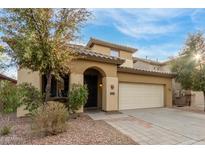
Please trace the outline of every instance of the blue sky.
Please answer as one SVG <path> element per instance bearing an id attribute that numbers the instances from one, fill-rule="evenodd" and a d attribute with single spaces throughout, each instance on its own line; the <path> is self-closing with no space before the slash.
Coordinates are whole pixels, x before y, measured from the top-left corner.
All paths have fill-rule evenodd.
<path id="1" fill-rule="evenodd" d="M 205 31 L 205 9 L 89 9 L 93 12 L 93 16 L 84 27 L 81 32 L 81 39 L 78 43 L 86 44 L 90 37 L 94 37 L 112 42 L 134 47 L 139 49 L 137 53 L 133 55 L 145 58 L 147 55 L 149 59 L 162 61 L 168 59 L 168 57 L 177 55 L 177 54 L 183 46 L 184 42 L 187 37 L 188 33 L 196 32 L 198 30 Z M 10 76 L 16 76 L 16 70 L 17 69 L 13 68 L 4 73 Z"/>
<path id="2" fill-rule="evenodd" d="M 133 56 L 144 57 L 145 59 L 146 55 L 150 59 L 162 61 L 168 59 L 168 57 L 177 55 L 177 54 L 183 46 L 184 41 L 187 37 L 188 33 L 197 32 L 195 31 L 200 30 L 205 31 L 205 9 L 91 9 L 94 16 L 83 29 L 81 33 L 82 39 L 81 43 L 86 44 L 90 37 L 94 37 L 105 40 L 138 48 L 140 50 Z"/>

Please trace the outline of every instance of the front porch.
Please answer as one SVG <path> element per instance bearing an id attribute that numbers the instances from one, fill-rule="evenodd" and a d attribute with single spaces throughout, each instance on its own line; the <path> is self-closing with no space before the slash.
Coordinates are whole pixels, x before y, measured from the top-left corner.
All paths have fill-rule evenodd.
<path id="1" fill-rule="evenodd" d="M 85 106 L 80 109 L 80 112 L 84 112 L 84 110 L 89 110 L 96 109 L 94 110 L 113 111 L 117 111 L 118 109 L 118 78 L 116 77 L 110 77 L 102 68 L 94 66 L 92 66 L 85 69 L 79 74 L 75 73 L 71 73 L 70 76 L 70 88 L 73 83 L 78 84 L 86 84 L 88 88 L 89 94 L 87 102 Z"/>

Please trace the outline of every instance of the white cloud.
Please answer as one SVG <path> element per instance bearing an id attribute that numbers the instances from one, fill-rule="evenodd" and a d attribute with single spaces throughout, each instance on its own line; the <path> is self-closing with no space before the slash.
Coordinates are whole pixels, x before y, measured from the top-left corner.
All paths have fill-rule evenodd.
<path id="1" fill-rule="evenodd" d="M 205 17 L 205 9 L 197 9 L 192 12 L 190 17 L 192 21 L 194 24 L 195 29 L 198 30 L 205 30 L 204 24 L 205 26 L 205 19 L 204 21 Z"/>
<path id="2" fill-rule="evenodd" d="M 177 32 L 181 27 L 176 24 L 178 23 L 174 23 L 169 19 L 172 19 L 186 15 L 187 12 L 192 10 L 178 9 L 94 9 L 96 10 L 93 10 L 96 20 L 92 22 L 94 23 L 93 24 L 101 25 L 112 24 L 117 28 L 117 30 L 126 35 L 136 38 L 145 38 L 143 39 L 159 37 L 163 35 L 167 35 L 168 33 Z"/>
<path id="3" fill-rule="evenodd" d="M 140 47 L 140 46 L 138 47 L 139 51 L 138 52 L 134 54 L 134 56 L 139 57 L 145 58 L 146 56 L 150 59 L 154 60 L 158 59 L 160 61 L 165 60 L 170 57 L 172 56 L 176 56 L 180 50 L 180 45 L 174 44 L 170 44 L 166 43 L 168 44 L 161 44 L 160 46 L 158 45 L 153 45 Z"/>
<path id="4" fill-rule="evenodd" d="M 154 21 L 158 21 L 163 19 L 164 20 L 168 20 L 168 19 L 177 17 L 185 14 L 188 11 L 181 9 L 127 9 L 123 11 L 126 12 L 130 15 L 132 15 L 136 17 L 141 21 L 147 22 Z"/>
<path id="5" fill-rule="evenodd" d="M 136 25 L 136 26 L 128 24 L 123 24 L 125 25 L 116 25 L 116 28 L 123 33 L 129 36 L 131 36 L 135 38 L 142 38 L 146 39 L 152 37 L 152 38 L 159 37 L 161 35 L 168 35 L 169 32 L 173 32 L 177 30 L 177 26 L 175 24 L 169 25 L 163 25 L 147 24 L 142 24 L 139 26 Z"/>

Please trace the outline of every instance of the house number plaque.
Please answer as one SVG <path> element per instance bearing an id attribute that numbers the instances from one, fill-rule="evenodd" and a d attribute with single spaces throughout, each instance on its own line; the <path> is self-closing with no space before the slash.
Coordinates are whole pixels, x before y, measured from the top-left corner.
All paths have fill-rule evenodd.
<path id="1" fill-rule="evenodd" d="M 114 90 L 114 85 L 112 85 L 110 86 L 111 90 Z M 115 92 L 110 92 L 110 95 L 115 95 Z"/>
<path id="2" fill-rule="evenodd" d="M 115 95 L 115 92 L 110 92 L 110 95 Z"/>

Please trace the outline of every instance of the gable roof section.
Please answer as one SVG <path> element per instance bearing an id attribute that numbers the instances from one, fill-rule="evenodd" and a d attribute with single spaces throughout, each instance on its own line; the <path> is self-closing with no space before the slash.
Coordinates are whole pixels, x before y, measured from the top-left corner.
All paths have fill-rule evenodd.
<path id="1" fill-rule="evenodd" d="M 133 53 L 137 51 L 139 49 L 134 48 L 121 45 L 105 41 L 94 38 L 91 37 L 89 41 L 86 46 L 87 47 L 89 48 L 92 47 L 93 44 L 101 45 L 106 46 L 111 48 L 120 49 L 124 51 L 127 51 Z"/>
<path id="2" fill-rule="evenodd" d="M 96 61 L 109 63 L 114 64 L 120 65 L 124 63 L 125 61 L 126 60 L 116 57 L 110 56 L 95 52 L 85 47 L 84 46 L 71 44 L 70 46 L 74 51 L 76 53 L 80 55 L 82 59 L 84 58 L 90 60 Z"/>
<path id="3" fill-rule="evenodd" d="M 16 84 L 17 82 L 18 81 L 14 79 L 9 77 L 2 74 L 0 74 L 0 80 L 7 80 L 12 82 Z"/>
<path id="4" fill-rule="evenodd" d="M 120 72 L 130 73 L 133 74 L 148 75 L 162 77 L 174 78 L 176 74 L 175 73 L 160 71 L 150 70 L 135 68 L 131 68 L 119 66 L 117 71 Z"/>

